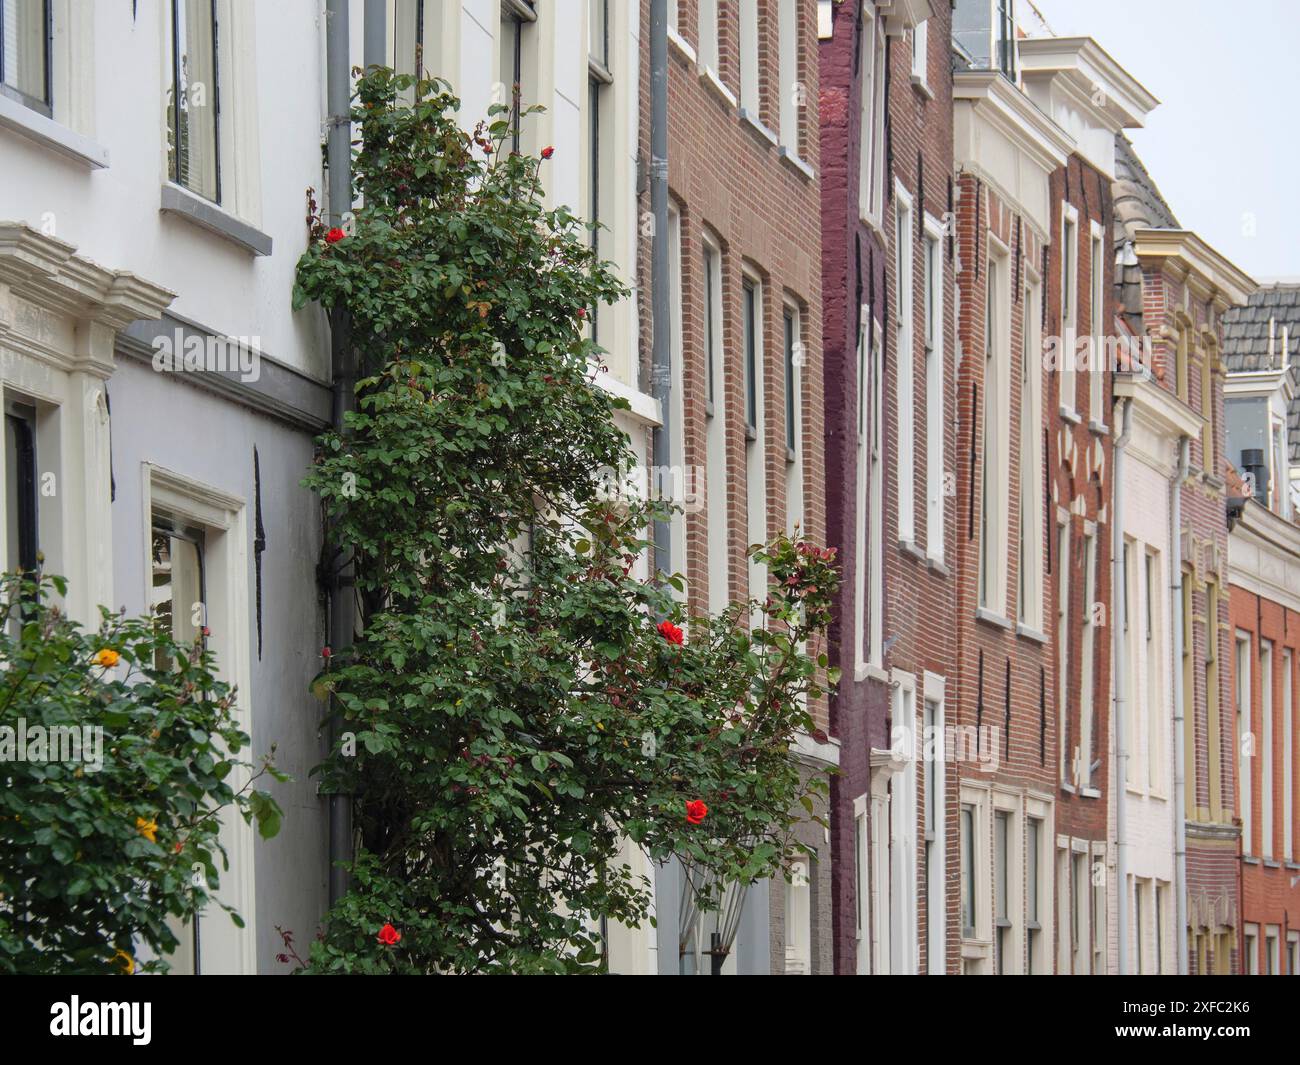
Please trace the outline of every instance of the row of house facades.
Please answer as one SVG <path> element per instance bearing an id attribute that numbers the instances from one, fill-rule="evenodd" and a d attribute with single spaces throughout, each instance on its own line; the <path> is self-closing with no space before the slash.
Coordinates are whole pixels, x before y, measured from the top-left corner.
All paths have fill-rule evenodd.
<path id="1" fill-rule="evenodd" d="M 594 238 L 634 293 L 592 317 L 607 368 L 599 382 L 629 402 L 620 419 L 645 467 L 664 425 L 678 502 L 669 553 L 697 613 L 765 594 L 767 576 L 745 549 L 784 529 L 837 548 L 842 581 L 827 650 L 841 682 L 811 709 L 823 735 L 795 745 L 808 774 L 833 770 L 828 801 L 798 831 L 808 851 L 790 877 L 746 886 L 736 922 L 690 912 L 682 870 L 627 856 L 654 883 L 655 925 L 608 930 L 609 968 L 624 973 L 1300 973 L 1296 664 L 1300 651 L 1300 542 L 1290 472 L 1300 468 L 1300 388 L 1290 362 L 1300 330 L 1300 285 L 1258 284 L 1178 221 L 1126 137 L 1159 103 L 1093 39 L 1046 36 L 1024 0 L 667 0 L 668 232 L 651 225 L 651 0 L 349 0 L 352 61 L 427 71 L 453 84 L 468 128 L 501 101 L 545 105 L 520 128 L 519 150 L 550 148 L 544 196 L 601 225 Z M 189 639 L 197 602 L 257 750 L 276 744 L 286 828 L 273 842 L 229 824 L 230 869 L 221 889 L 248 927 L 201 918 L 176 963 L 183 972 L 279 972 L 277 927 L 315 929 L 328 906 L 326 809 L 308 773 L 325 753 L 309 688 L 325 638 L 319 505 L 299 483 L 331 410 L 328 322 L 316 308 L 290 311 L 294 267 L 305 245 L 304 190 L 325 188 L 325 0 L 140 0 L 132 5 L 0 0 L 0 387 L 5 405 L 3 546 L 7 569 L 36 562 L 71 579 L 70 612 L 91 621 L 99 604 L 164 614 Z M 668 241 L 668 321 L 653 320 L 653 241 Z M 654 330 L 669 334 L 668 389 L 652 387 Z"/>

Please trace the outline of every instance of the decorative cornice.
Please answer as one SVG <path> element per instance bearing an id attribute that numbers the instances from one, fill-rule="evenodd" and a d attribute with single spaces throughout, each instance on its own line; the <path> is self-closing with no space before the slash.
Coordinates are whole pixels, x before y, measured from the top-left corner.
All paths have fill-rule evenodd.
<path id="1" fill-rule="evenodd" d="M 974 105 L 981 118 L 1006 136 L 1046 172 L 1050 173 L 1064 164 L 1077 147 L 1074 139 L 1006 78 L 996 71 L 969 70 L 953 72 L 953 102 L 964 101 Z"/>
<path id="2" fill-rule="evenodd" d="M 1144 265 L 1156 266 L 1187 282 L 1198 299 L 1213 300 L 1221 309 L 1245 303 L 1258 286 L 1254 280 L 1206 243 L 1195 233 L 1187 230 L 1140 228 L 1133 235 L 1135 253 Z"/>
<path id="3" fill-rule="evenodd" d="M 1060 81 L 1069 88 L 1070 95 L 1091 113 L 1099 124 L 1113 131 L 1143 126 L 1146 116 L 1161 102 L 1125 70 L 1091 37 L 1058 37 L 1054 38 L 1026 38 L 1017 42 L 1022 75 L 1027 81 L 1039 77 Z"/>

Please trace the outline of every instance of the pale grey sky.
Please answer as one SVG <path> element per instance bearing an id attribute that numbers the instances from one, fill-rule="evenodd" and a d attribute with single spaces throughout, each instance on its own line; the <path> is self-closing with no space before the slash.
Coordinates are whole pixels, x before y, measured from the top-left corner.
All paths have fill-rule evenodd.
<path id="1" fill-rule="evenodd" d="M 1181 224 L 1198 235 L 1257 280 L 1284 277 L 1300 279 L 1300 236 L 1296 200 L 1300 185 L 1300 67 L 1295 54 L 1300 35 L 1300 2 L 1290 0 L 1032 0 L 1058 36 L 1090 35 L 1161 102 L 1142 129 L 1128 131 L 1138 152 Z M 1026 0 L 1020 0 L 1018 15 L 1027 33 L 1039 35 Z"/>

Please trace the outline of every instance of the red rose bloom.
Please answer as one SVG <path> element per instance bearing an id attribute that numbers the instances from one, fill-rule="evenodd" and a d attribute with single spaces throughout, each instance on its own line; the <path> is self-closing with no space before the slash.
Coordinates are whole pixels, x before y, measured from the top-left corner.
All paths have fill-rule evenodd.
<path id="1" fill-rule="evenodd" d="M 683 645 L 683 630 L 669 621 L 665 620 L 657 626 L 657 630 L 666 641 L 677 645 Z"/>
<path id="2" fill-rule="evenodd" d="M 554 153 L 554 146 L 545 146 L 540 153 L 542 159 L 550 159 Z"/>
<path id="3" fill-rule="evenodd" d="M 702 800 L 690 800 L 685 803 L 687 822 L 692 825 L 698 825 L 703 822 L 708 812 L 708 807 Z"/>
<path id="4" fill-rule="evenodd" d="M 327 244 L 333 244 L 345 238 L 346 234 L 341 228 L 335 227 L 329 230 L 325 237 Z"/>
<path id="5" fill-rule="evenodd" d="M 379 932 L 377 937 L 379 942 L 387 946 L 394 946 L 402 939 L 401 934 L 394 927 L 391 923 L 386 923 Z"/>

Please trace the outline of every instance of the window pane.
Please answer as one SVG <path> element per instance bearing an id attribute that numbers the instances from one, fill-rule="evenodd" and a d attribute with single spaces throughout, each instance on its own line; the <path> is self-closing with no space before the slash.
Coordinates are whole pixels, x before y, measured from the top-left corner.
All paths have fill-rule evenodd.
<path id="1" fill-rule="evenodd" d="M 746 422 L 749 427 L 756 428 L 757 424 L 756 363 L 756 294 L 752 285 L 746 284 L 743 291 L 743 318 L 746 385 Z"/>
<path id="2" fill-rule="evenodd" d="M 173 0 L 173 77 L 168 103 L 169 162 L 172 181 L 214 202 L 220 199 L 218 147 L 218 88 L 216 58 L 215 0 Z"/>
<path id="3" fill-rule="evenodd" d="M 0 51 L 0 73 L 4 84 L 22 95 L 28 103 L 49 104 L 46 67 L 48 22 L 45 0 L 3 0 L 0 6 L 3 12 L 2 40 L 4 45 Z"/>
<path id="4" fill-rule="evenodd" d="M 788 312 L 783 315 L 785 353 L 785 399 L 786 421 L 786 443 L 788 448 L 792 450 L 796 448 L 795 427 L 796 429 L 795 346 L 796 341 L 794 319 Z"/>
<path id="5" fill-rule="evenodd" d="M 35 570 L 37 563 L 37 499 L 34 425 L 30 418 L 10 413 L 5 419 L 5 431 L 7 555 L 6 569 L 11 572 L 21 569 L 27 571 Z"/>

